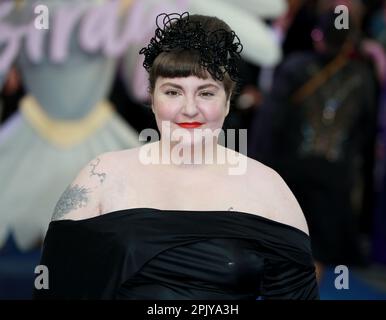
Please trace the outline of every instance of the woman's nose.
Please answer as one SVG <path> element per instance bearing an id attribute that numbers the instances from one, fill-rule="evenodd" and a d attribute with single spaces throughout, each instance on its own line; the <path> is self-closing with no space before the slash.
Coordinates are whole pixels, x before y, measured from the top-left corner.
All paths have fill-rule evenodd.
<path id="1" fill-rule="evenodd" d="M 186 97 L 183 107 L 182 112 L 185 116 L 192 118 L 196 116 L 199 112 L 195 99 L 191 97 Z"/>

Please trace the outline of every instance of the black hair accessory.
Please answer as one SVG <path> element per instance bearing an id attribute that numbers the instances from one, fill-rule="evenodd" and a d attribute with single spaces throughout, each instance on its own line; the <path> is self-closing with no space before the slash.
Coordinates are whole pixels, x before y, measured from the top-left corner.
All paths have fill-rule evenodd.
<path id="1" fill-rule="evenodd" d="M 240 59 L 240 53 L 243 48 L 239 38 L 234 31 L 228 31 L 224 29 L 220 29 L 209 33 L 203 28 L 200 22 L 196 21 L 190 21 L 188 11 L 181 14 L 175 13 L 168 14 L 164 13 L 157 16 L 156 21 L 157 28 L 155 31 L 155 35 L 150 41 L 149 45 L 141 49 L 139 53 L 145 56 L 143 66 L 148 72 L 157 56 L 162 52 L 168 52 L 179 49 L 186 50 L 197 50 L 200 56 L 201 64 L 212 76 L 215 79 L 222 81 L 225 73 L 228 73 L 231 79 L 237 82 L 238 78 L 238 72 L 237 63 Z"/>

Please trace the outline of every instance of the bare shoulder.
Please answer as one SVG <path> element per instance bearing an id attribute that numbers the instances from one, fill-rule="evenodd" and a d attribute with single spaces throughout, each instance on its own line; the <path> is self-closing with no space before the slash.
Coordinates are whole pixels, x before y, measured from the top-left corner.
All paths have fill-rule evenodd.
<path id="1" fill-rule="evenodd" d="M 248 158 L 248 171 L 247 175 L 250 182 L 251 189 L 257 194 L 264 196 L 264 200 L 269 208 L 269 218 L 278 222 L 289 225 L 309 234 L 307 223 L 302 210 L 296 198 L 282 177 L 273 169 L 255 160 Z"/>
<path id="2" fill-rule="evenodd" d="M 120 163 L 120 159 L 123 155 L 122 151 L 116 152 L 109 152 L 101 154 L 88 162 L 79 172 L 74 180 L 66 189 L 61 196 L 56 205 L 53 213 L 52 220 L 62 220 L 66 219 L 75 220 L 79 220 L 93 217 L 100 214 L 100 201 L 103 191 L 109 183 L 114 177 L 117 166 L 116 164 Z"/>

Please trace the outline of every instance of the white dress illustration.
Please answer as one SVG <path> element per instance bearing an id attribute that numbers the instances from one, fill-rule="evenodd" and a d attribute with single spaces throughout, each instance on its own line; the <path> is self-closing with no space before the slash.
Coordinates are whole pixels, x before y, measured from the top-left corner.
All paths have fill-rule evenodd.
<path id="1" fill-rule="evenodd" d="M 54 63 L 49 57 L 48 44 L 45 48 L 43 59 L 37 63 L 30 61 L 23 46 L 16 61 L 28 94 L 20 102 L 19 110 L 0 129 L 0 249 L 11 233 L 19 249 L 23 251 L 38 247 L 41 243 L 51 218 L 57 200 L 82 167 L 99 154 L 110 151 L 139 146 L 138 133 L 133 129 L 115 112 L 114 107 L 106 99 L 115 74 L 116 59 L 105 56 L 102 52 L 91 54 L 83 51 L 76 36 L 79 30 L 75 29 L 69 40 L 68 58 L 62 63 Z M 11 18 L 19 22 L 27 10 L 34 12 L 27 4 Z M 53 31 L 49 30 L 44 40 L 49 43 Z M 52 15 L 59 6 L 60 2 L 54 0 L 55 4 Z"/>

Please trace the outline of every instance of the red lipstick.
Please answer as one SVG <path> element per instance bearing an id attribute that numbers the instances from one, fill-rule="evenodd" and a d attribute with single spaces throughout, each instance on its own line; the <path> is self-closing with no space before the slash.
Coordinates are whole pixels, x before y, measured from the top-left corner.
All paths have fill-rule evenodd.
<path id="1" fill-rule="evenodd" d="M 187 129 L 200 127 L 200 126 L 204 124 L 200 122 L 180 122 L 182 123 L 177 123 L 180 127 L 185 128 Z"/>

